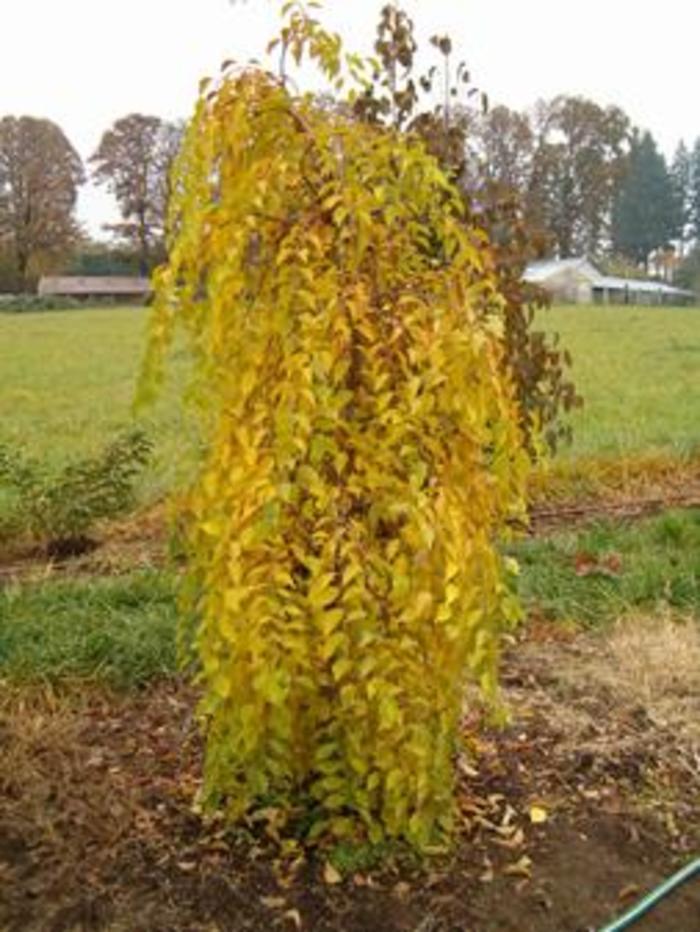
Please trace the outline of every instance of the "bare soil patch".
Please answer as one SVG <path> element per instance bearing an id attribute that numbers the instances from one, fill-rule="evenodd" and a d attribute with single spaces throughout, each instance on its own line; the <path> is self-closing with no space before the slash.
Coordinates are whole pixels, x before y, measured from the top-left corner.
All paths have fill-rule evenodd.
<path id="1" fill-rule="evenodd" d="M 533 477 L 531 492 L 531 531 L 535 534 L 547 533 L 563 526 L 579 526 L 601 519 L 632 520 L 655 514 L 670 508 L 690 508 L 700 506 L 700 460 L 697 456 L 684 460 L 664 456 L 603 460 L 598 459 L 553 463 L 551 472 L 544 468 Z"/>
<path id="2" fill-rule="evenodd" d="M 46 549 L 20 538 L 0 545 L 0 586 L 18 581 L 37 581 L 70 575 L 71 577 L 117 575 L 141 569 L 165 566 L 169 559 L 167 524 L 164 505 L 157 505 L 147 510 L 138 512 L 128 518 L 108 523 L 97 531 L 91 545 L 78 554 L 58 552 L 47 553 Z"/>
<path id="3" fill-rule="evenodd" d="M 483 731 L 480 712 L 465 717 L 465 738 L 477 754 L 460 758 L 460 835 L 454 852 L 420 867 L 401 862 L 374 874 L 357 863 L 338 884 L 324 882 L 325 856 L 305 862 L 282 858 L 259 824 L 231 833 L 218 822 L 204 823 L 191 806 L 199 781 L 201 746 L 192 714 L 196 696 L 180 682 L 163 682 L 140 694 L 119 696 L 84 688 L 6 690 L 0 706 L 0 924 L 3 932 L 88 930 L 202 932 L 274 929 L 322 932 L 456 932 L 501 930 L 543 932 L 596 929 L 698 852 L 700 845 L 700 796 L 699 693 L 691 665 L 675 678 L 660 659 L 665 648 L 675 660 L 697 648 L 690 629 L 665 629 L 659 635 L 652 620 L 642 641 L 623 627 L 609 636 L 562 635 L 561 629 L 533 624 L 523 642 L 513 645 L 503 665 L 504 695 L 513 712 L 508 728 Z M 696 883 L 677 893 L 637 927 L 641 930 L 695 932 L 700 926 L 700 890 Z"/>

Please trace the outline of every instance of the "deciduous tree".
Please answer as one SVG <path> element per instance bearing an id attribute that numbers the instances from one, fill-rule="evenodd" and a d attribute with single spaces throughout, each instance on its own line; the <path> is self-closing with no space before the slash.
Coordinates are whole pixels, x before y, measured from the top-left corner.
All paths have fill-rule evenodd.
<path id="1" fill-rule="evenodd" d="M 492 692 L 500 632 L 518 613 L 497 539 L 521 509 L 528 458 L 521 445 L 516 397 L 503 357 L 501 302 L 483 231 L 466 213 L 461 195 L 418 138 L 322 108 L 261 69 L 231 70 L 200 99 L 176 167 L 168 264 L 157 273 L 149 367 L 152 379 L 178 324 L 194 359 L 194 385 L 206 451 L 185 508 L 191 601 L 208 736 L 204 800 L 236 817 L 256 808 L 274 809 L 275 830 L 356 842 L 403 838 L 422 848 L 444 837 L 452 824 L 454 756 L 468 672 Z M 343 56 L 340 42 L 294 6 L 285 33 L 292 57 L 310 52 L 331 80 L 361 66 Z"/>
<path id="2" fill-rule="evenodd" d="M 28 290 L 36 276 L 64 256 L 76 239 L 78 232 L 75 216 L 78 188 L 84 179 L 81 159 L 60 128 L 53 122 L 28 116 L 6 116 L 0 122 L 0 240 L 14 270 L 15 288 Z"/>
<path id="3" fill-rule="evenodd" d="M 547 103 L 540 103 L 536 112 L 536 145 L 528 200 L 529 214 L 533 222 L 552 235 L 555 250 L 562 258 L 583 254 L 596 254 L 608 241 L 613 201 L 623 173 L 630 130 L 629 120 L 622 110 L 613 106 L 604 108 L 586 98 L 560 96 Z"/>
<path id="4" fill-rule="evenodd" d="M 523 200 L 527 193 L 532 173 L 532 165 L 535 137 L 528 114 L 512 110 L 504 106 L 500 105 L 489 109 L 472 123 L 472 145 L 475 145 L 478 162 L 477 168 L 490 180 L 514 192 Z"/>
<path id="5" fill-rule="evenodd" d="M 123 221 L 108 227 L 120 237 L 131 244 L 138 254 L 141 274 L 147 274 L 153 265 L 163 258 L 163 240 L 165 216 L 169 194 L 169 172 L 181 139 L 182 129 L 180 125 L 166 122 L 158 117 L 135 113 L 117 120 L 103 136 L 97 150 L 90 158 L 96 183 L 105 185 L 115 195 Z"/>

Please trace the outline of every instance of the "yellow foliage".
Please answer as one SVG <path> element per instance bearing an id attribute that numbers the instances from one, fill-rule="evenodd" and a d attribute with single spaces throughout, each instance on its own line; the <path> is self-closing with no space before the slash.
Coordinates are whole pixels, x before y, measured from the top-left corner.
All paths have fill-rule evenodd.
<path id="1" fill-rule="evenodd" d="M 493 685 L 500 631 L 515 611 L 496 542 L 522 508 L 527 457 L 522 450 L 512 386 L 503 372 L 499 323 L 501 306 L 480 232 L 464 226 L 461 198 L 417 140 L 351 121 L 292 95 L 284 83 L 257 69 L 226 74 L 216 89 L 204 88 L 175 171 L 169 264 L 158 272 L 147 371 L 154 380 L 176 326 L 183 329 L 196 362 L 191 396 L 202 412 L 207 454 L 186 504 L 189 565 L 189 613 L 193 612 L 207 726 L 206 795 L 236 817 L 265 799 L 290 809 L 308 804 L 316 818 L 314 834 L 397 837 L 425 847 L 450 826 L 453 768 L 465 674 Z M 308 47 L 330 75 L 340 70 L 339 45 L 293 14 L 298 53 Z"/>

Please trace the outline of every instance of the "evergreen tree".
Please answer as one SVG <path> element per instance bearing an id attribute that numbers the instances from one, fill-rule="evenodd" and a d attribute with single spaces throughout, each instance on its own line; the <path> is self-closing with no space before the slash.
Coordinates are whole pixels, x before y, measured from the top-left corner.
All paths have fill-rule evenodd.
<path id="1" fill-rule="evenodd" d="M 647 132 L 634 137 L 629 155 L 627 171 L 618 192 L 613 211 L 612 237 L 615 251 L 647 267 L 649 255 L 653 250 L 667 245 L 673 237 L 676 226 L 676 205 L 672 181 L 664 157 L 659 151 L 651 134 Z"/>
<path id="2" fill-rule="evenodd" d="M 696 240 L 700 240 L 700 138 L 697 138 L 689 158 L 690 165 L 689 170 L 689 229 L 690 238 Z"/>
<path id="3" fill-rule="evenodd" d="M 682 139 L 676 149 L 670 170 L 670 174 L 673 190 L 675 209 L 675 223 L 674 236 L 679 242 L 681 257 L 685 254 L 685 246 L 688 240 L 691 215 L 691 196 L 692 192 L 691 179 L 691 154 Z"/>

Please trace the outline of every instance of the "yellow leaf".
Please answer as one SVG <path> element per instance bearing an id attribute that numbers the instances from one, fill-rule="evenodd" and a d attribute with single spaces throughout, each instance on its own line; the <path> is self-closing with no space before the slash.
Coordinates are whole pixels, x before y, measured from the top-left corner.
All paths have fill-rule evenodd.
<path id="1" fill-rule="evenodd" d="M 215 678 L 212 684 L 215 693 L 220 697 L 224 699 L 230 695 L 231 689 L 231 682 L 229 677 L 222 673 L 218 673 Z"/>
<path id="2" fill-rule="evenodd" d="M 529 808 L 529 816 L 532 824 L 544 824 L 548 819 L 548 812 L 542 806 L 534 805 Z"/>
<path id="3" fill-rule="evenodd" d="M 506 866 L 503 871 L 504 874 L 512 876 L 529 877 L 531 876 L 531 872 L 532 860 L 527 855 L 523 855 L 518 861 Z"/>

